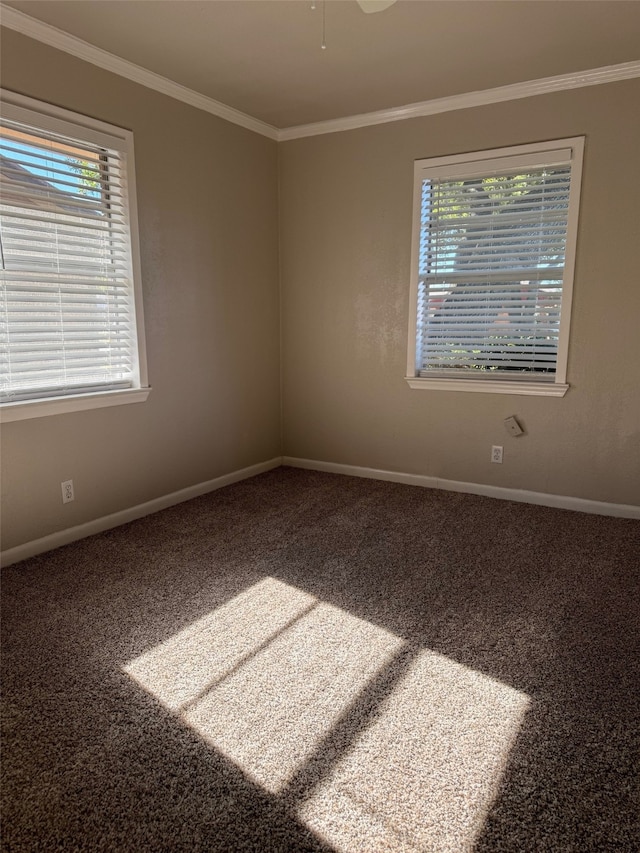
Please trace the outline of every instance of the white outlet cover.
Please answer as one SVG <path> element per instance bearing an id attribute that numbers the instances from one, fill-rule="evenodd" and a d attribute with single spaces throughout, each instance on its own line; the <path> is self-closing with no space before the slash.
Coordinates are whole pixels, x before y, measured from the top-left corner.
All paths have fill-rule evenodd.
<path id="1" fill-rule="evenodd" d="M 510 416 L 504 420 L 505 427 L 510 434 L 515 437 L 522 435 L 524 431 L 520 424 L 515 416 Z"/>

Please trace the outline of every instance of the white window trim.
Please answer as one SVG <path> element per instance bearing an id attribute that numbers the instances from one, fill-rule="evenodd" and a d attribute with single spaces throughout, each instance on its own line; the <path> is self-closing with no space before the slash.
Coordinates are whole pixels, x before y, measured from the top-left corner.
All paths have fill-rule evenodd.
<path id="1" fill-rule="evenodd" d="M 415 377 L 407 376 L 405 378 L 410 388 L 418 390 L 462 391 L 533 396 L 548 396 L 563 397 L 569 389 L 569 384 L 535 382 L 495 379 L 451 379 L 444 377 Z"/>
<path id="2" fill-rule="evenodd" d="M 75 395 L 71 395 L 11 403 L 5 403 L 0 406 L 0 424 L 15 421 L 106 407 L 126 404 L 143 402 L 148 398 L 151 388 L 145 387 Z"/>
<path id="3" fill-rule="evenodd" d="M 101 140 L 108 134 L 126 151 L 127 173 L 127 187 L 135 319 L 138 351 L 136 381 L 133 388 L 118 390 L 43 398 L 16 402 L 0 403 L 0 423 L 116 405 L 141 402 L 147 399 L 151 390 L 148 379 L 143 309 L 141 268 L 133 134 L 130 130 L 124 129 L 90 117 L 0 88 L 0 102 L 4 111 L 7 106 L 12 114 L 18 116 L 20 110 L 28 110 L 36 113 L 44 119 L 48 128 L 53 130 L 57 126 L 61 133 L 69 135 L 69 124 L 85 133 L 87 141 L 91 141 L 97 131 Z"/>
<path id="4" fill-rule="evenodd" d="M 408 343 L 407 372 L 405 378 L 410 388 L 417 390 L 437 390 L 562 397 L 568 392 L 567 372 L 569 333 L 573 291 L 580 197 L 585 137 L 581 136 L 530 144 L 415 161 L 414 168 L 413 219 L 411 252 L 411 274 Z M 419 261 L 422 180 L 425 170 L 432 177 L 436 169 L 444 178 L 450 174 L 456 177 L 462 173 L 485 175 L 491 173 L 492 162 L 499 157 L 504 168 L 504 158 L 525 156 L 529 161 L 528 165 L 553 165 L 553 155 L 546 152 L 553 152 L 560 158 L 570 152 L 571 172 L 571 187 L 567 220 L 567 232 L 561 315 L 556 370 L 553 381 L 533 381 L 529 375 L 516 379 L 439 376 L 421 377 L 416 374 L 416 351 L 418 316 Z"/>

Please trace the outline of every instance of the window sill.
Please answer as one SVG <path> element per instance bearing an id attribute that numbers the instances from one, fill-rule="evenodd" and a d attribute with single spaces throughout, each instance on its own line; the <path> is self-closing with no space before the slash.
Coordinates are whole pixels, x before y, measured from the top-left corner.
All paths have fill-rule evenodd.
<path id="1" fill-rule="evenodd" d="M 501 394 L 563 397 L 569 389 L 569 384 L 528 381 L 492 380 L 454 378 L 431 378 L 406 376 L 406 381 L 412 389 L 475 392 Z"/>
<path id="2" fill-rule="evenodd" d="M 152 388 L 146 388 L 120 390 L 97 393 L 65 396 L 43 399 L 0 404 L 0 423 L 41 417 L 125 404 L 145 402 Z"/>

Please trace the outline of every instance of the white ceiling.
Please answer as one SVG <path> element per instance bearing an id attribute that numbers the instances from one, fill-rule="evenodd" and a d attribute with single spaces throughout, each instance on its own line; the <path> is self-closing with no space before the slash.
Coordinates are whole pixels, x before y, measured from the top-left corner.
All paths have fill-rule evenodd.
<path id="1" fill-rule="evenodd" d="M 285 128 L 527 81 L 640 59 L 640 1 L 628 0 L 400 0 L 388 10 L 366 16 L 354 0 L 326 0 L 326 50 L 321 50 L 323 2 L 312 12 L 310 0 L 102 0 L 10 0 L 4 3 L 111 53 L 278 128 Z"/>

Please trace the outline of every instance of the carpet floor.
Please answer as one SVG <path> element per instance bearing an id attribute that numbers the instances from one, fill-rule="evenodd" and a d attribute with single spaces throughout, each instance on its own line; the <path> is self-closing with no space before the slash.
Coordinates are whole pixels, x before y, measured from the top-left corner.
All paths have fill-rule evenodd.
<path id="1" fill-rule="evenodd" d="M 636 851 L 640 849 L 639 747 L 640 523 L 631 521 L 315 472 L 281 468 L 3 570 L 2 850 L 10 851 L 334 851 L 338 853 L 498 851 Z"/>

